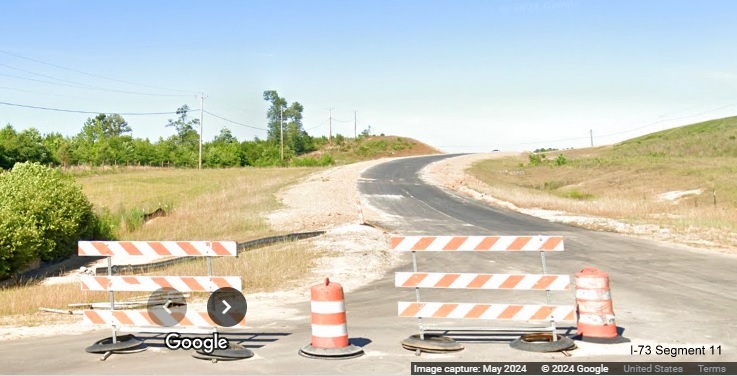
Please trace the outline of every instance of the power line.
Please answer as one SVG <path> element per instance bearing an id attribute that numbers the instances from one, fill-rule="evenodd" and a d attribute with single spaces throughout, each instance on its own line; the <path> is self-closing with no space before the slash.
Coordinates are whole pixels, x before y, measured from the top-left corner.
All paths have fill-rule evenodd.
<path id="1" fill-rule="evenodd" d="M 50 63 L 38 60 L 2 50 L 0 52 L 8 55 L 42 64 L 88 76 L 100 78 L 122 83 L 139 86 L 146 87 L 163 90 L 187 93 L 193 93 L 192 91 L 176 89 L 173 89 L 138 83 L 124 80 L 117 79 L 100 75 L 90 73 Z"/>
<path id="2" fill-rule="evenodd" d="M 684 119 L 700 116 L 708 113 L 718 111 L 727 108 L 732 107 L 737 105 L 737 103 L 733 103 L 728 105 L 715 108 L 695 114 L 665 119 L 660 119 L 656 121 L 647 124 L 643 126 L 620 132 L 613 133 L 600 136 L 598 137 L 608 137 L 632 132 L 638 130 L 644 129 L 652 126 L 657 125 L 665 121 L 679 120 Z"/>
<path id="3" fill-rule="evenodd" d="M 0 75 L 14 78 L 50 84 L 55 85 L 71 87 L 83 89 L 116 92 L 130 94 L 150 96 L 171 97 L 182 97 L 190 95 L 176 94 L 167 94 L 151 93 L 130 91 L 113 89 L 106 88 L 89 85 L 58 79 L 53 77 L 18 69 L 24 72 L 34 74 L 64 82 L 70 82 L 68 83 L 63 83 L 41 80 L 25 77 L 1 73 Z"/>
<path id="4" fill-rule="evenodd" d="M 325 124 L 329 119 L 325 119 L 323 122 L 313 127 L 307 129 L 304 131 L 308 131 L 313 130 Z"/>
<path id="5" fill-rule="evenodd" d="M 547 143 L 553 143 L 571 141 L 584 140 L 588 140 L 590 137 L 579 137 L 575 138 L 552 140 L 548 140 L 529 142 L 520 143 L 504 144 L 495 144 L 492 146 L 512 146 L 527 145 Z M 437 147 L 442 147 L 465 148 L 480 148 L 489 147 L 493 145 L 465 145 L 461 146 L 457 145 L 440 145 Z"/>
<path id="6" fill-rule="evenodd" d="M 26 77 L 24 77 L 13 75 L 2 73 L 0 73 L 0 76 L 4 76 L 19 79 L 50 84 L 55 85 L 69 87 L 80 88 L 85 89 L 85 87 L 77 85 L 73 85 L 61 83 L 42 80 L 35 79 Z"/>
<path id="7" fill-rule="evenodd" d="M 33 109 L 45 110 L 52 111 L 72 113 L 91 114 L 99 114 L 104 113 L 111 114 L 115 113 L 116 114 L 128 116 L 136 116 L 159 115 L 164 115 L 177 114 L 177 111 L 161 112 L 150 112 L 146 113 L 124 112 L 96 111 L 92 111 L 74 110 L 53 108 L 20 104 L 4 102 L 0 102 L 0 105 L 12 106 Z M 189 110 L 192 111 L 196 111 L 199 109 Z"/>
<path id="8" fill-rule="evenodd" d="M 222 120 L 228 122 L 245 127 L 257 130 L 262 130 L 267 131 L 269 130 L 265 128 L 261 128 L 237 122 L 223 117 L 208 111 L 204 111 L 204 113 L 206 113 L 217 118 Z"/>
<path id="9" fill-rule="evenodd" d="M 737 103 L 732 103 L 727 105 L 714 108 L 694 114 L 658 120 L 637 127 L 622 131 L 598 136 L 600 138 L 620 135 L 644 129 L 657 125 L 665 121 L 680 120 L 700 116 L 709 113 L 725 109 L 730 107 L 737 106 Z M 580 137 L 576 138 L 553 140 L 520 143 L 508 144 L 499 144 L 493 146 L 512 146 L 536 144 L 550 143 L 585 140 L 590 139 L 590 137 Z M 489 147 L 492 145 L 469 145 L 457 146 L 443 145 L 438 147 L 469 148 L 476 148 Z"/>
<path id="10" fill-rule="evenodd" d="M 45 95 L 52 96 L 69 98 L 82 99 L 82 97 L 65 95 L 61 94 L 56 94 L 46 93 L 30 90 L 21 89 L 17 88 L 4 86 L 0 86 L 0 89 L 10 90 L 29 93 L 34 94 Z"/>

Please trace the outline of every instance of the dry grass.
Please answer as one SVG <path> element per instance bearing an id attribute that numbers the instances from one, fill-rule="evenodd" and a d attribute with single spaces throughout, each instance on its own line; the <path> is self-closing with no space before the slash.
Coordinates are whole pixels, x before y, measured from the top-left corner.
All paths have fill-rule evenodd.
<path id="1" fill-rule="evenodd" d="M 317 170 L 313 168 L 242 168 L 203 171 L 167 169 L 153 170 L 129 170 L 119 173 L 108 173 L 97 176 L 79 176 L 78 180 L 97 209 L 112 208 L 123 213 L 135 208 L 155 210 L 159 203 L 166 203 L 174 208 L 169 216 L 158 218 L 134 231 L 121 230 L 120 238 L 126 240 L 230 240 L 243 241 L 273 234 L 263 217 L 264 214 L 280 207 L 274 196 L 279 189 Z M 311 268 L 313 260 L 320 254 L 312 249 L 303 249 L 302 243 L 285 243 L 244 253 L 237 257 L 216 258 L 213 262 L 214 274 L 243 276 L 245 293 L 273 290 L 288 287 L 290 282 L 301 277 Z M 108 301 L 105 292 L 81 292 L 79 283 L 43 285 L 33 280 L 24 286 L 0 289 L 0 316 L 10 316 L 30 325 L 41 323 L 37 311 L 39 307 L 65 309 L 69 303 L 97 302 Z M 160 275 L 206 275 L 206 265 L 203 258 L 154 272 Z M 139 293 L 116 293 L 116 299 L 124 299 L 144 294 Z"/>
<path id="2" fill-rule="evenodd" d="M 314 260 L 324 255 L 312 247 L 298 242 L 289 242 L 275 245 L 243 253 L 236 258 L 232 257 L 213 258 L 212 267 L 214 275 L 227 276 L 241 276 L 244 285 L 243 294 L 289 289 L 296 287 L 295 282 L 308 274 L 314 265 Z M 109 296 L 107 292 L 99 292 L 81 291 L 79 283 L 70 283 L 50 285 L 42 285 L 38 281 L 19 287 L 7 288 L 0 291 L 0 316 L 36 313 L 39 307 L 66 309 L 68 304 L 75 303 L 108 302 Z M 182 276 L 207 275 L 207 267 L 205 258 L 193 258 L 191 260 L 149 273 L 153 275 L 178 275 Z M 40 315 L 32 315 L 27 317 L 14 316 L 16 326 L 18 318 L 28 325 L 43 323 Z M 116 292 L 116 301 L 122 301 L 146 294 L 139 292 Z M 206 293 L 194 293 L 192 298 L 207 297 Z"/>
<path id="3" fill-rule="evenodd" d="M 173 208 L 169 216 L 156 219 L 139 229 L 128 231 L 124 221 L 120 221 L 120 240 L 180 240 L 205 239 L 236 240 L 241 241 L 270 234 L 268 226 L 261 215 L 279 207 L 274 195 L 281 188 L 316 170 L 312 168 L 238 168 L 233 169 L 208 169 L 203 171 L 184 169 L 134 170 L 121 173 L 78 177 L 84 191 L 99 210 L 109 209 L 115 218 L 120 219 L 133 210 L 151 212 L 163 205 Z"/>
<path id="4" fill-rule="evenodd" d="M 737 176 L 737 118 L 728 118 L 655 133 L 612 146 L 593 148 L 547 152 L 547 160 L 538 166 L 531 165 L 528 155 L 512 158 L 482 161 L 472 166 L 468 172 L 481 182 L 469 182 L 472 188 L 487 192 L 493 196 L 521 207 L 564 211 L 574 214 L 611 218 L 635 225 L 652 224 L 679 234 L 696 236 L 707 241 L 732 247 L 737 246 Z M 702 189 L 704 193 L 670 201 L 661 201 L 657 196 L 667 192 Z M 568 162 L 557 166 L 553 159 L 563 154 Z"/>
<path id="5" fill-rule="evenodd" d="M 212 264 L 213 274 L 228 276 L 241 276 L 244 285 L 243 292 L 248 293 L 266 292 L 293 287 L 292 283 L 306 275 L 314 265 L 314 259 L 324 255 L 305 242 L 288 242 L 241 253 L 238 258 L 228 257 L 213 258 Z M 205 258 L 194 258 L 190 261 L 178 264 L 150 274 L 161 275 L 207 275 L 207 267 Z"/>

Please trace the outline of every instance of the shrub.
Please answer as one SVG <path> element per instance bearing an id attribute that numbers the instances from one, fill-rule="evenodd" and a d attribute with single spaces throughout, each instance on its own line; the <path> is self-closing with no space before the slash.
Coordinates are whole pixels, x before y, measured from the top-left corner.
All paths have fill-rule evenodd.
<path id="1" fill-rule="evenodd" d="M 557 166 L 561 166 L 566 164 L 567 162 L 567 160 L 564 155 L 560 154 L 557 157 L 554 162 Z"/>
<path id="2" fill-rule="evenodd" d="M 327 154 L 323 154 L 319 160 L 318 161 L 318 162 L 320 166 L 324 166 L 333 165 L 335 162 L 333 158 L 329 155 Z"/>
<path id="3" fill-rule="evenodd" d="M 323 154 L 319 159 L 310 156 L 310 157 L 293 158 L 291 161 L 291 165 L 295 167 L 312 167 L 333 165 L 334 161 L 332 157 L 327 154 Z"/>
<path id="4" fill-rule="evenodd" d="M 36 163 L 16 163 L 12 170 L 0 174 L 0 236 L 0 276 L 6 277 L 21 270 L 28 262 L 38 258 L 47 261 L 69 256 L 76 251 L 76 241 L 83 239 L 90 239 L 99 235 L 104 231 L 104 226 L 96 217 L 92 210 L 92 206 L 77 184 L 70 177 L 62 175 L 58 170 L 48 168 Z"/>
<path id="5" fill-rule="evenodd" d="M 542 188 L 546 190 L 556 190 L 568 184 L 567 183 L 562 181 L 551 180 L 553 181 L 545 181 L 543 186 Z"/>
<path id="6" fill-rule="evenodd" d="M 534 166 L 539 166 L 542 162 L 542 158 L 540 154 L 534 153 L 533 154 L 529 154 L 528 158 L 529 160 L 529 165 Z"/>
<path id="7" fill-rule="evenodd" d="M 572 190 L 572 191 L 565 193 L 565 197 L 578 200 L 588 200 L 594 198 L 593 194 L 581 192 L 577 190 Z"/>
<path id="8" fill-rule="evenodd" d="M 34 260 L 38 258 L 38 251 L 43 248 L 45 244 L 42 233 L 31 218 L 15 211 L 4 203 L 0 207 L 0 279 L 10 276 L 14 273 L 21 270 Z"/>

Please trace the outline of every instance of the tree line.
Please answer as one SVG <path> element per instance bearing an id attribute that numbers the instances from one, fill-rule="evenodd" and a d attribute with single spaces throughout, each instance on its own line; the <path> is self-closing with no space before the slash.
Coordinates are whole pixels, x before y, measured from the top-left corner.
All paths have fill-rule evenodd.
<path id="1" fill-rule="evenodd" d="M 46 165 L 62 166 L 85 165 L 93 166 L 108 165 L 138 165 L 176 167 L 197 167 L 199 158 L 199 119 L 191 117 L 189 107 L 184 105 L 176 110 L 177 119 L 169 119 L 167 126 L 175 129 L 175 134 L 152 142 L 147 138 L 135 138 L 131 136 L 132 128 L 120 114 L 100 114 L 85 121 L 80 132 L 73 136 L 64 136 L 56 131 L 43 135 L 34 127 L 17 132 L 10 123 L 0 130 L 0 168 L 9 169 L 19 162 L 36 162 Z M 263 92 L 263 98 L 271 104 L 267 112 L 267 138 L 239 141 L 228 128 L 222 128 L 214 139 L 203 143 L 203 166 L 213 168 L 247 166 L 331 165 L 334 161 L 327 154 L 320 159 L 303 155 L 319 149 L 328 141 L 325 137 L 316 138 L 311 136 L 303 129 L 302 118 L 303 106 L 298 102 L 289 103 L 274 90 Z M 283 124 L 284 156 L 282 160 L 281 152 L 282 120 Z"/>

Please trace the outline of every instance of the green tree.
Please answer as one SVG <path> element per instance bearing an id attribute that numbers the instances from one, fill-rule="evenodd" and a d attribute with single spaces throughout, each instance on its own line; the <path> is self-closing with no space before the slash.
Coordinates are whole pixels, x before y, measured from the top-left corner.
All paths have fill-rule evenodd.
<path id="1" fill-rule="evenodd" d="M 131 132 L 131 129 L 123 117 L 117 114 L 99 114 L 93 118 L 88 118 L 84 124 L 81 131 L 71 142 L 72 155 L 74 160 L 95 165 L 108 164 L 116 164 L 130 161 L 132 157 L 132 137 L 124 134 Z"/>
<path id="2" fill-rule="evenodd" d="M 244 165 L 244 160 L 243 152 L 237 138 L 234 137 L 229 129 L 223 128 L 213 141 L 203 145 L 203 165 L 207 167 L 234 167 Z"/>
<path id="3" fill-rule="evenodd" d="M 0 132 L 0 149 L 3 155 L 0 158 L 0 168 L 8 169 L 12 168 L 15 163 L 24 162 L 38 162 L 44 164 L 49 164 L 54 163 L 53 156 L 44 143 L 42 137 L 37 129 L 33 128 L 26 129 L 18 133 L 9 123 Z"/>
<path id="4" fill-rule="evenodd" d="M 125 119 L 121 115 L 117 114 L 112 114 L 108 115 L 104 114 L 100 114 L 94 119 L 100 122 L 103 135 L 106 137 L 111 137 L 122 136 L 126 133 L 131 133 L 132 130 Z"/>
<path id="5" fill-rule="evenodd" d="M 162 161 L 157 151 L 157 146 L 151 143 L 148 138 L 144 139 L 136 138 L 131 141 L 131 143 L 133 156 L 132 157 L 131 162 L 135 164 L 150 165 L 160 165 Z"/>
<path id="6" fill-rule="evenodd" d="M 70 165 L 72 160 L 71 147 L 71 139 L 63 136 L 57 132 L 53 132 L 43 136 L 42 142 L 49 151 L 55 164 L 57 164 L 66 167 Z"/>
<path id="7" fill-rule="evenodd" d="M 163 146 L 167 159 L 172 162 L 178 167 L 195 167 L 198 165 L 199 153 L 199 133 L 195 130 L 195 126 L 199 125 L 199 119 L 190 119 L 188 116 L 189 107 L 185 105 L 177 109 L 177 114 L 179 118 L 175 120 L 169 119 L 167 127 L 175 127 L 177 134 L 168 138 Z"/>
<path id="8" fill-rule="evenodd" d="M 279 145 L 281 143 L 282 121 L 283 118 L 283 131 L 285 154 L 285 158 L 288 149 L 294 153 L 300 154 L 314 150 L 314 145 L 311 138 L 303 128 L 302 120 L 304 107 L 300 103 L 296 102 L 289 105 L 286 99 L 279 96 L 275 90 L 269 90 L 264 92 L 264 100 L 269 101 L 271 104 L 267 112 L 268 128 L 267 140 Z"/>

